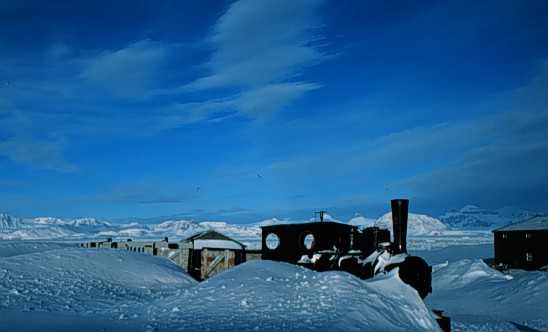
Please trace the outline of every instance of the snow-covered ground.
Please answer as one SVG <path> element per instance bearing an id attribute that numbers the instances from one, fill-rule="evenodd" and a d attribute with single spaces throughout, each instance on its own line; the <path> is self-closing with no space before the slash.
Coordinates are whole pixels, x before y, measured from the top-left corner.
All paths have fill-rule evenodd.
<path id="1" fill-rule="evenodd" d="M 72 243 L 68 242 L 56 242 L 34 241 L 16 241 L 7 240 L 1 241 L 0 239 L 0 258 L 4 257 L 8 257 L 27 254 L 37 252 L 43 252 L 51 250 L 60 249 L 70 247 L 75 247 L 76 245 Z"/>
<path id="2" fill-rule="evenodd" d="M 425 257 L 430 264 L 434 264 L 433 291 L 424 304 L 413 289 L 402 283 L 396 275 L 385 275 L 373 280 L 363 281 L 343 272 L 316 272 L 288 264 L 265 261 L 248 262 L 202 283 L 197 283 L 167 259 L 123 251 L 104 249 L 100 250 L 65 247 L 61 244 L 23 241 L 0 242 L 0 252 L 7 248 L 11 253 L 0 258 L 0 330 L 37 331 L 234 331 L 433 331 L 437 330 L 427 307 L 442 309 L 452 318 L 454 331 L 523 331 L 546 330 L 548 326 L 548 273 L 515 271 L 507 275 L 491 269 L 477 258 L 491 255 L 490 245 L 464 245 L 411 253 Z"/>
<path id="3" fill-rule="evenodd" d="M 205 330 L 228 331 L 437 331 L 437 326 L 429 311 L 413 289 L 403 283 L 395 273 L 372 281 L 364 281 L 342 272 L 332 272 L 320 273 L 290 264 L 268 261 L 252 261 L 234 268 L 191 289 L 182 297 L 173 297 L 160 302 L 158 306 L 163 309 L 158 312 L 157 321 L 162 322 L 159 326 L 178 326 L 181 331 L 201 331 Z"/>
<path id="4" fill-rule="evenodd" d="M 443 308 L 448 315 L 452 317 L 454 331 L 535 331 L 534 329 L 544 331 L 548 330 L 548 273 L 539 271 L 532 272 L 520 271 L 514 271 L 504 274 L 490 268 L 481 259 L 466 259 L 455 262 L 436 265 L 433 276 L 433 294 L 427 298 L 427 303 L 433 307 Z"/>
<path id="5" fill-rule="evenodd" d="M 265 261 L 248 262 L 199 285 L 171 262 L 163 258 L 122 251 L 105 249 L 101 250 L 73 248 L 53 249 L 43 246 L 46 251 L 21 254 L 0 258 L 0 330 L 41 331 L 222 331 L 280 331 L 318 331 L 437 331 L 437 326 L 429 311 L 413 289 L 401 282 L 397 275 L 387 275 L 373 281 L 363 281 L 343 272 L 319 273 L 289 264 Z"/>

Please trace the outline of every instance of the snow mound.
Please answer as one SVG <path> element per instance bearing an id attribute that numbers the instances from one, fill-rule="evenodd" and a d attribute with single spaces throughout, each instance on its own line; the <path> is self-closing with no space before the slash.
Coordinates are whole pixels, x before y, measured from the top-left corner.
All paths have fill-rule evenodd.
<path id="1" fill-rule="evenodd" d="M 448 230 L 448 227 L 438 219 L 426 215 L 409 213 L 408 222 L 408 236 L 438 235 Z M 392 230 L 392 213 L 390 212 L 382 216 L 375 222 L 375 226 Z"/>
<path id="2" fill-rule="evenodd" d="M 69 248 L 15 256 L 0 259 L 0 310 L 72 312 L 80 314 L 96 314 L 123 315 L 129 310 L 134 311 L 156 298 L 178 291 L 197 283 L 177 266 L 167 259 L 117 250 L 102 250 Z"/>
<path id="3" fill-rule="evenodd" d="M 46 242 L 26 241 L 0 241 L 0 258 L 4 257 L 8 257 L 28 254 L 30 253 L 41 252 L 69 247 L 75 247 L 77 244 L 65 243 Z"/>
<path id="4" fill-rule="evenodd" d="M 330 272 L 320 273 L 290 264 L 268 261 L 254 261 L 243 264 L 185 291 L 184 296 L 172 297 L 155 303 L 154 320 L 159 330 L 175 327 L 181 331 L 203 331 L 207 330 L 224 331 L 438 331 L 437 324 L 415 290 L 403 283 L 395 273 L 376 280 L 366 282 L 344 272 Z"/>
<path id="5" fill-rule="evenodd" d="M 534 271 L 529 272 L 514 270 L 508 274 L 504 274 L 487 266 L 482 260 L 464 259 L 456 262 L 437 265 L 433 274 L 433 292 L 426 300 L 429 305 L 436 308 L 443 308 L 449 315 L 456 318 L 456 322 L 462 326 L 462 330 L 471 330 L 477 327 L 494 325 L 488 322 L 506 322 L 506 325 L 519 324 L 533 326 L 543 329 L 548 325 L 548 276 L 548 272 Z"/>

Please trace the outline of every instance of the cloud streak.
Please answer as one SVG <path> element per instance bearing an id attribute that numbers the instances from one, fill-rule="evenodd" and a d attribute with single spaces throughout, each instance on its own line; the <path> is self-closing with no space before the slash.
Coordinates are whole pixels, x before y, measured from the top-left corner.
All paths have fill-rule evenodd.
<path id="1" fill-rule="evenodd" d="M 317 12 L 320 6 L 321 1 L 264 1 L 240 0 L 232 5 L 216 24 L 211 40 L 215 50 L 211 59 L 206 66 L 212 74 L 198 79 L 190 84 L 187 88 L 196 89 L 206 89 L 230 86 L 261 87 L 271 83 L 292 80 L 297 76 L 302 67 L 313 65 L 323 61 L 326 57 L 315 44 L 320 37 L 316 32 L 318 25 Z"/>
<path id="2" fill-rule="evenodd" d="M 365 194 L 374 193 L 378 200 L 385 200 L 391 196 L 400 195 L 414 198 L 429 208 L 453 206 L 457 207 L 470 203 L 493 207 L 515 204 L 534 209 L 543 209 L 548 198 L 548 175 L 545 171 L 548 167 L 548 140 L 546 136 L 548 125 L 548 110 L 546 110 L 545 95 L 538 92 L 547 90 L 548 67 L 544 64 L 528 85 L 504 94 L 482 106 L 491 109 L 490 113 L 464 120 L 415 127 L 372 138 L 356 140 L 352 146 L 324 149 L 320 152 L 277 161 L 266 167 L 265 175 L 285 184 L 286 191 L 293 191 L 306 186 L 313 186 L 318 177 L 326 182 L 332 181 L 351 189 Z M 333 192 L 333 200 L 337 197 L 339 190 Z M 351 179 L 345 183 L 344 178 Z"/>
<path id="3" fill-rule="evenodd" d="M 252 118 L 265 118 L 287 107 L 293 102 L 306 93 L 320 88 L 321 84 L 299 80 L 304 69 L 318 64 L 331 57 L 320 50 L 320 44 L 322 40 L 320 34 L 318 14 L 322 1 L 259 1 L 241 0 L 232 4 L 214 26 L 209 42 L 213 49 L 211 59 L 204 65 L 208 74 L 180 87 L 154 91 L 151 96 L 181 94 L 206 90 L 237 88 L 239 92 L 225 97 L 224 111 L 231 111 Z M 210 115 L 212 106 L 220 106 L 216 100 L 206 100 L 199 103 L 188 104 L 184 107 L 196 106 L 190 113 L 196 114 L 203 110 L 204 116 L 189 116 L 199 122 Z"/>

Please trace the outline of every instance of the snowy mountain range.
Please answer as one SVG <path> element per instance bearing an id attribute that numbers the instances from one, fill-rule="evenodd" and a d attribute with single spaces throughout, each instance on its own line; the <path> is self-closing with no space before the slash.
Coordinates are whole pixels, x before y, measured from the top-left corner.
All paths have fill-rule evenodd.
<path id="1" fill-rule="evenodd" d="M 408 228 L 407 233 L 409 236 L 430 235 L 438 235 L 449 229 L 447 225 L 446 225 L 438 219 L 426 215 L 420 214 L 416 214 L 410 213 L 408 219 Z M 376 221 L 375 225 L 381 228 L 392 229 L 392 213 L 390 212 L 385 214 L 380 218 Z"/>
<path id="2" fill-rule="evenodd" d="M 24 219 L 5 214 L 0 214 L 0 240 L 72 239 L 76 240 L 86 238 L 133 238 L 156 239 L 165 237 L 184 238 L 196 232 L 210 229 L 214 229 L 245 243 L 257 243 L 260 239 L 262 226 L 278 224 L 311 222 L 315 219 L 303 220 L 270 218 L 253 224 L 234 224 L 217 221 L 198 221 L 165 217 L 126 223 L 111 223 L 93 218 L 80 218 L 68 219 L 48 217 L 30 218 Z M 472 205 L 468 205 L 459 210 L 452 210 L 437 218 L 421 214 L 409 213 L 408 236 L 439 235 L 451 229 L 466 230 L 488 230 L 532 216 L 531 212 L 522 209 L 508 208 L 496 210 L 486 210 Z M 377 219 L 368 218 L 358 214 L 345 223 L 352 225 L 362 227 L 374 226 L 391 229 L 391 213 L 387 213 Z M 323 217 L 326 221 L 343 222 L 327 214 Z"/>
<path id="3" fill-rule="evenodd" d="M 451 210 L 440 216 L 439 219 L 448 226 L 454 229 L 479 230 L 491 230 L 508 224 L 526 219 L 535 215 L 535 213 L 527 210 L 513 207 L 506 207 L 495 210 L 488 210 L 472 205 L 467 205 L 460 209 Z"/>

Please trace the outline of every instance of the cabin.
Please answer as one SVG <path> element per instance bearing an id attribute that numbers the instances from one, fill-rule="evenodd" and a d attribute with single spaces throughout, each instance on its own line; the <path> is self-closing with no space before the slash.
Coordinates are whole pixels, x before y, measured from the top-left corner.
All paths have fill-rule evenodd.
<path id="1" fill-rule="evenodd" d="M 238 241 L 216 231 L 212 230 L 207 230 L 193 235 L 184 240 L 179 243 L 179 250 L 170 258 L 174 261 L 193 277 L 198 280 L 204 280 L 220 272 L 221 272 L 246 261 L 245 245 Z"/>
<path id="2" fill-rule="evenodd" d="M 529 270 L 537 270 L 542 268 L 548 266 L 548 215 L 538 215 L 520 222 L 508 225 L 494 230 L 494 235 L 495 267 L 504 269 L 509 268 Z"/>

